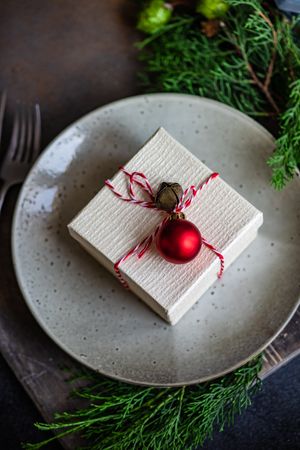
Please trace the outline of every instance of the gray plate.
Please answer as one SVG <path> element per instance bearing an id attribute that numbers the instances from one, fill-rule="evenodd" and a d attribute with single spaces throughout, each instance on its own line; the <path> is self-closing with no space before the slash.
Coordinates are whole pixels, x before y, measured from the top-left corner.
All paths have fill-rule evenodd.
<path id="1" fill-rule="evenodd" d="M 31 171 L 22 189 L 16 209 L 13 227 L 13 255 L 18 280 L 27 303 L 38 322 L 54 341 L 72 356 L 84 364 L 108 376 L 132 383 L 165 386 L 196 383 L 216 377 L 241 365 L 264 348 L 280 331 L 297 308 L 299 287 L 299 183 L 297 179 L 282 192 L 275 192 L 269 185 L 270 170 L 265 163 L 274 146 L 272 136 L 258 124 L 244 115 L 217 102 L 192 96 L 175 94 L 155 94 L 125 99 L 103 107 L 84 117 L 68 128 L 50 144 Z M 168 326 L 131 293 L 125 291 L 116 279 L 91 258 L 80 246 L 69 237 L 66 226 L 74 216 L 102 186 L 105 179 L 112 176 L 121 164 L 127 161 L 159 126 L 163 127 L 214 170 L 264 213 L 264 224 L 257 239 L 226 272 L 223 279 L 215 284 L 175 327 Z"/>

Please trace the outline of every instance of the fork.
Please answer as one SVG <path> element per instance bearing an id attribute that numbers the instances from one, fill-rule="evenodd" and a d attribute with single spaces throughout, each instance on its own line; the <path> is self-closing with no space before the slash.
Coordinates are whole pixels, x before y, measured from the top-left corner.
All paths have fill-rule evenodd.
<path id="1" fill-rule="evenodd" d="M 23 182 L 33 163 L 40 152 L 41 128 L 41 121 L 40 106 L 37 104 L 33 107 L 20 106 L 15 113 L 13 123 L 11 138 L 0 169 L 0 178 L 2 182 L 0 193 L 0 214 L 5 197 L 10 187 Z M 3 96 L 0 102 L 0 131 L 1 133 L 5 104 L 5 98 Z"/>

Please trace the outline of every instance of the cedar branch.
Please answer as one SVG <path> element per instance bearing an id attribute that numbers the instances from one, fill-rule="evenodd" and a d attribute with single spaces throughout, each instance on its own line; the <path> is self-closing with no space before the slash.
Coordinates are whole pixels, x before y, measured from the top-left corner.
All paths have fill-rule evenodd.
<path id="1" fill-rule="evenodd" d="M 269 64 L 264 82 L 261 82 L 256 74 L 256 73 L 249 61 L 247 59 L 247 67 L 250 74 L 254 82 L 261 90 L 277 114 L 281 113 L 269 90 L 269 86 L 272 78 L 276 57 L 278 41 L 277 33 L 271 21 L 268 16 L 261 11 L 257 11 L 258 15 L 268 24 L 271 29 L 273 37 L 273 45 L 274 45 L 271 59 Z"/>
<path id="2" fill-rule="evenodd" d="M 273 73 L 276 57 L 278 41 L 278 38 L 277 33 L 270 19 L 261 11 L 257 12 L 270 27 L 273 35 L 273 42 L 274 46 L 271 59 L 270 62 L 267 72 L 264 84 L 265 88 L 268 89 Z"/>
<path id="3" fill-rule="evenodd" d="M 269 90 L 265 83 L 262 83 L 257 76 L 251 64 L 247 61 L 247 68 L 254 82 L 264 94 L 267 99 L 278 115 L 280 111 Z"/>
<path id="4" fill-rule="evenodd" d="M 262 92 L 276 113 L 276 114 L 280 114 L 280 110 L 272 96 L 270 92 L 269 87 L 272 77 L 275 63 L 278 43 L 278 36 L 274 26 L 272 22 L 267 15 L 260 10 L 256 10 L 257 14 L 265 21 L 270 28 L 272 32 L 273 38 L 273 49 L 271 58 L 266 74 L 264 82 L 259 79 L 253 67 L 248 59 L 246 52 L 241 48 L 234 36 L 226 30 L 227 35 L 230 37 L 237 50 L 243 57 L 246 63 L 247 68 L 250 75 L 253 81 Z"/>

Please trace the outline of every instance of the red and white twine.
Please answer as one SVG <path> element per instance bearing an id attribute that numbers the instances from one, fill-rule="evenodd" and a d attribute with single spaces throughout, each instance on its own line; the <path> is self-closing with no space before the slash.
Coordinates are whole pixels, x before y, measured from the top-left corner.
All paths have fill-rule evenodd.
<path id="1" fill-rule="evenodd" d="M 123 166 L 119 169 L 129 178 L 128 197 L 117 191 L 110 180 L 106 180 L 105 184 L 114 194 L 117 197 L 123 201 L 137 205 L 145 208 L 154 209 L 161 211 L 155 204 L 155 195 L 147 177 L 141 172 L 128 172 Z M 161 228 L 169 218 L 169 214 L 161 222 L 150 235 L 146 236 L 142 241 L 132 248 L 114 264 L 114 269 L 117 276 L 120 281 L 125 288 L 129 289 L 128 283 L 126 281 L 122 276 L 120 272 L 120 265 L 133 255 L 137 256 L 137 258 L 141 258 L 150 247 L 155 240 Z M 219 176 L 219 174 L 214 172 L 202 183 L 197 186 L 192 185 L 185 190 L 178 204 L 172 212 L 179 213 L 187 209 L 199 192 L 203 190 L 212 180 Z M 214 253 L 220 259 L 220 269 L 218 275 L 220 279 L 224 270 L 224 257 L 221 252 L 220 252 L 202 236 L 202 243 Z M 141 188 L 149 197 L 149 201 L 140 200 L 138 199 L 134 190 L 134 186 L 135 184 Z"/>

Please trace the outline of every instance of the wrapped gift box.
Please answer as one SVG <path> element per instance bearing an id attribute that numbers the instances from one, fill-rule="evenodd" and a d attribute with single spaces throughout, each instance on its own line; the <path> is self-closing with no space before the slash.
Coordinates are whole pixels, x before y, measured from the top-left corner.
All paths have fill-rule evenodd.
<path id="1" fill-rule="evenodd" d="M 153 245 L 141 259 L 134 257 L 127 259 L 120 267 L 121 273 L 132 291 L 166 321 L 173 325 L 178 321 L 216 280 L 220 264 L 218 257 L 204 245 L 196 258 L 187 264 L 175 265 L 164 260 Z M 108 187 L 104 186 L 99 192 L 73 220 L 68 226 L 70 234 L 95 258 L 110 271 L 114 273 L 114 263 L 152 232 L 165 216 L 164 212 L 142 208 L 134 204 L 123 202 L 115 196 Z M 225 259 L 225 270 L 256 237 L 258 229 L 263 224 L 263 214 L 219 177 L 213 180 L 196 198 L 186 211 L 186 218 L 195 224 L 207 241 L 221 251 Z M 164 130 L 160 128 L 125 166 L 125 170 L 143 172 L 148 178 L 153 188 L 157 189 L 162 181 L 179 182 L 184 189 L 193 184 L 198 184 L 205 181 L 212 171 Z M 111 180 L 117 191 L 128 194 L 128 179 L 120 170 Z"/>

